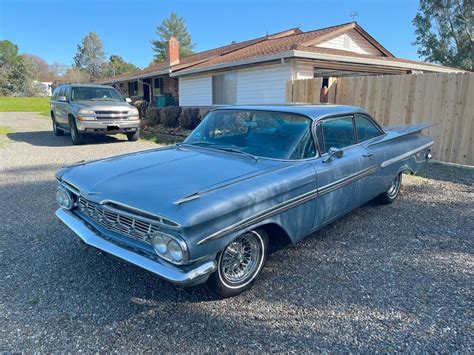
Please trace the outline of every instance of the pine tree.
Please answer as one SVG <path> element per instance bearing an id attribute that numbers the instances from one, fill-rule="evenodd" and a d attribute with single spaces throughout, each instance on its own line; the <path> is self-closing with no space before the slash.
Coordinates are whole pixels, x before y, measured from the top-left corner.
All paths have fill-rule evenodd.
<path id="1" fill-rule="evenodd" d="M 160 62 L 166 60 L 166 45 L 170 37 L 175 37 L 179 43 L 180 49 L 179 53 L 181 58 L 187 56 L 193 53 L 193 49 L 195 46 L 189 33 L 186 27 L 184 18 L 179 16 L 174 12 L 172 12 L 169 18 L 165 19 L 156 29 L 156 34 L 159 38 L 151 41 L 153 51 L 156 52 L 154 58 L 154 62 Z"/>
<path id="2" fill-rule="evenodd" d="M 77 47 L 77 52 L 74 58 L 74 66 L 87 72 L 92 80 L 96 80 L 101 78 L 105 69 L 105 55 L 102 42 L 99 36 L 95 32 L 91 32 L 81 39 L 81 43 Z"/>

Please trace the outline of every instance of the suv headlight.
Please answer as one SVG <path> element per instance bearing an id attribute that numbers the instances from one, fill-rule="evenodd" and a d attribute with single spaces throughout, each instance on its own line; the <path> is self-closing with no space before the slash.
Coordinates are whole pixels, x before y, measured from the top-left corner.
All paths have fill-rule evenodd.
<path id="1" fill-rule="evenodd" d="M 77 112 L 81 115 L 94 115 L 95 113 L 95 111 L 93 110 L 82 109 Z"/>
<path id="2" fill-rule="evenodd" d="M 59 186 L 56 192 L 56 200 L 59 206 L 66 209 L 71 210 L 74 206 L 74 200 L 70 192 Z"/>
<path id="3" fill-rule="evenodd" d="M 95 111 L 93 110 L 82 109 L 78 111 L 78 119 L 82 121 L 95 120 L 96 120 L 95 113 Z"/>
<path id="4" fill-rule="evenodd" d="M 130 115 L 135 116 L 139 115 L 139 113 L 138 109 L 131 109 L 129 112 Z"/>
<path id="5" fill-rule="evenodd" d="M 162 258 L 175 264 L 182 264 L 187 261 L 188 255 L 187 247 L 184 241 L 179 240 L 166 234 L 159 232 L 155 232 L 152 238 L 153 247 L 158 256 L 162 257 Z"/>

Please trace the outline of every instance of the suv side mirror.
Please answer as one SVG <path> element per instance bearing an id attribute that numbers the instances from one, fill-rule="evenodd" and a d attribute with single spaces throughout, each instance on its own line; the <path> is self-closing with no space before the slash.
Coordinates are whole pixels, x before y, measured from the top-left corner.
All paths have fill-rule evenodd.
<path id="1" fill-rule="evenodd" d="M 125 101 L 128 103 L 132 103 L 132 100 L 131 99 L 127 97 L 126 99 L 125 97 Z"/>
<path id="2" fill-rule="evenodd" d="M 325 163 L 331 160 L 333 157 L 340 158 L 343 156 L 343 151 L 344 150 L 332 147 L 331 147 L 328 152 L 328 156 L 322 161 Z"/>
<path id="3" fill-rule="evenodd" d="M 67 102 L 68 101 L 66 97 L 67 96 L 59 96 L 58 99 L 58 101 L 63 102 Z"/>

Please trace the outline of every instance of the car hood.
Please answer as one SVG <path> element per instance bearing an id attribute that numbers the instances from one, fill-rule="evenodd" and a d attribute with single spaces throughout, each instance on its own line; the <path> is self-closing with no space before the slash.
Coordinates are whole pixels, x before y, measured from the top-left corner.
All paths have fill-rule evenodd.
<path id="1" fill-rule="evenodd" d="M 71 105 L 80 109 L 85 108 L 93 110 L 105 110 L 109 111 L 128 109 L 135 108 L 126 102 L 122 102 L 100 101 L 71 101 Z"/>
<path id="2" fill-rule="evenodd" d="M 280 169 L 286 163 L 270 160 L 255 160 L 246 156 L 241 156 L 235 153 L 221 152 L 209 149 L 173 146 L 171 147 L 134 153 L 81 164 L 66 168 L 57 174 L 60 179 L 78 189 L 85 198 L 95 202 L 103 202 L 108 200 L 116 202 L 179 221 L 180 200 L 197 194 L 210 195 L 214 191 L 231 186 L 243 180 L 248 180 L 256 176 Z"/>

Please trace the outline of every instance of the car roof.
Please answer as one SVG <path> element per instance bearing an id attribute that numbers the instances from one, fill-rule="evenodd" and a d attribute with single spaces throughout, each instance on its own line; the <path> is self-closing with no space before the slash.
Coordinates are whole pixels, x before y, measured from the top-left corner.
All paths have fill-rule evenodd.
<path id="1" fill-rule="evenodd" d="M 367 112 L 360 107 L 344 105 L 322 104 L 311 105 L 307 104 L 288 104 L 284 105 L 238 105 L 219 107 L 212 110 L 247 110 L 268 111 L 290 113 L 304 115 L 314 120 L 318 120 L 329 116 L 359 113 L 367 114 Z"/>
<path id="2" fill-rule="evenodd" d="M 93 88 L 113 88 L 113 87 L 108 85 L 92 84 L 62 84 L 58 86 L 67 86 L 76 87 Z"/>

